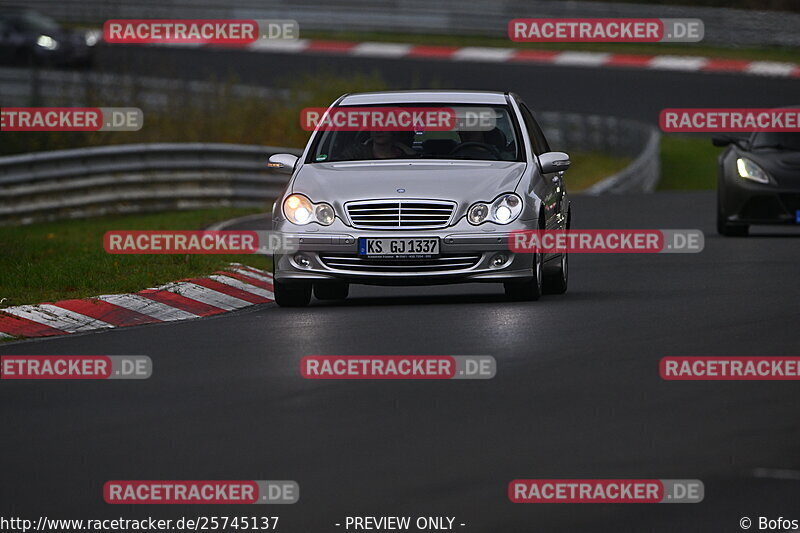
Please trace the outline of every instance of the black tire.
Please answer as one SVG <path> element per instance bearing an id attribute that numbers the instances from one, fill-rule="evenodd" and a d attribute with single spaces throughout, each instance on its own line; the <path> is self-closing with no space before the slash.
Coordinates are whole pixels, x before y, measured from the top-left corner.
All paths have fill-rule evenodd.
<path id="1" fill-rule="evenodd" d="M 749 229 L 749 225 L 745 224 L 732 224 L 728 222 L 723 210 L 722 200 L 723 196 L 723 190 L 724 186 L 721 178 L 718 182 L 717 193 L 717 233 L 724 236 L 739 237 L 748 235 Z"/>
<path id="2" fill-rule="evenodd" d="M 337 282 L 335 283 L 320 283 L 314 285 L 314 296 L 319 300 L 345 300 L 349 293 L 349 283 Z"/>
<path id="3" fill-rule="evenodd" d="M 306 306 L 310 303 L 312 291 L 312 285 L 309 283 L 285 283 L 274 280 L 273 284 L 274 290 L 275 302 L 282 307 L 302 307 Z"/>
<path id="4" fill-rule="evenodd" d="M 543 280 L 543 294 L 562 294 L 566 293 L 568 286 L 568 274 L 569 276 L 568 260 L 569 254 L 565 252 L 560 255 L 559 262 L 559 267 L 557 271 L 545 274 Z M 567 221 L 565 227 L 566 231 L 571 229 L 571 208 L 567 215 Z"/>
<path id="5" fill-rule="evenodd" d="M 504 288 L 507 298 L 513 301 L 535 301 L 539 299 L 543 292 L 543 266 L 542 262 L 543 254 L 539 253 L 534 253 L 533 278 L 525 282 L 504 282 Z"/>
<path id="6" fill-rule="evenodd" d="M 560 263 L 557 271 L 550 274 L 545 275 L 543 279 L 543 294 L 563 294 L 567 291 L 568 285 L 568 253 L 562 253 L 559 260 Z"/>

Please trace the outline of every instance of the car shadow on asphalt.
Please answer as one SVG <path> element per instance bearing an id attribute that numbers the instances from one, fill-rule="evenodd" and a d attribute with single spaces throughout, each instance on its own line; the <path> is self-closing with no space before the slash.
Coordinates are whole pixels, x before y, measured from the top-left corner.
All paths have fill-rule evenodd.
<path id="1" fill-rule="evenodd" d="M 560 302 L 568 303 L 579 302 L 593 299 L 597 296 L 587 292 L 576 292 L 563 295 L 545 295 L 539 301 L 523 302 L 509 301 L 502 292 L 495 294 L 451 294 L 395 296 L 364 296 L 352 297 L 342 301 L 322 301 L 314 299 L 311 305 L 316 308 L 333 307 L 345 308 L 350 307 L 437 305 L 491 304 L 500 303 L 506 305 L 545 306 Z"/>

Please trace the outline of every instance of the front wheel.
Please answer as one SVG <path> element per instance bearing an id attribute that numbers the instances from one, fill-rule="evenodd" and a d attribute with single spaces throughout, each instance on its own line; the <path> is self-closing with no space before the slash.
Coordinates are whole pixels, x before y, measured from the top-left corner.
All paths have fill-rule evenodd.
<path id="1" fill-rule="evenodd" d="M 280 307 L 302 307 L 307 306 L 310 302 L 312 291 L 312 285 L 309 283 L 286 283 L 275 280 L 273 282 L 275 301 Z"/>
<path id="2" fill-rule="evenodd" d="M 567 291 L 568 283 L 568 254 L 565 252 L 561 254 L 558 270 L 552 273 L 546 274 L 543 281 L 543 290 L 544 294 L 563 294 Z"/>
<path id="3" fill-rule="evenodd" d="M 736 237 L 739 236 L 744 236 L 748 235 L 749 229 L 749 225 L 745 224 L 730 224 L 721 213 L 718 213 L 717 224 L 717 230 L 720 235 Z"/>
<path id="4" fill-rule="evenodd" d="M 505 282 L 504 287 L 505 293 L 508 298 L 514 301 L 535 301 L 539 299 L 543 292 L 543 253 L 534 253 L 533 278 L 525 282 Z"/>

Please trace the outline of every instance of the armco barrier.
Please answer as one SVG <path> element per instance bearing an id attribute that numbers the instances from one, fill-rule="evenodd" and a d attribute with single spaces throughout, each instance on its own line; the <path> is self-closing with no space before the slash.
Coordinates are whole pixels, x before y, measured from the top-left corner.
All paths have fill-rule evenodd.
<path id="1" fill-rule="evenodd" d="M 117 213 L 190 209 L 224 206 L 268 208 L 268 202 L 278 194 L 286 183 L 286 176 L 269 171 L 265 165 L 270 154 L 286 152 L 300 154 L 298 149 L 247 145 L 188 143 L 123 145 L 25 154 L 0 158 L 0 226 Z M 538 112 L 537 116 L 553 150 L 572 152 L 595 152 L 632 158 L 633 162 L 623 171 L 596 184 L 588 190 L 588 194 L 637 192 L 652 192 L 660 178 L 659 151 L 660 134 L 656 128 L 628 119 L 558 112 Z M 48 97 L 43 97 L 42 105 L 55 105 Z M 102 86 L 101 79 L 91 79 L 94 87 Z M 70 85 L 69 93 L 81 91 Z"/>
<path id="2" fill-rule="evenodd" d="M 639 3 L 600 2 L 549 0 L 441 0 L 434 2 L 423 0 L 385 1 L 363 0 L 231 0 L 223 2 L 219 0 L 119 0 L 3 0 L 8 4 L 34 8 L 65 21 L 99 24 L 109 19 L 138 19 L 144 17 L 154 19 L 215 19 L 222 18 L 295 19 L 299 21 L 301 36 L 304 30 L 360 31 L 505 36 L 509 19 L 530 17 L 553 18 L 609 17 L 614 18 L 699 18 L 705 22 L 705 43 L 732 46 L 800 46 L 800 13 L 675 5 L 649 4 L 643 0 Z"/>
<path id="3" fill-rule="evenodd" d="M 192 209 L 223 206 L 246 207 L 268 207 L 268 202 L 277 196 L 287 182 L 286 177 L 267 170 L 266 163 L 270 154 L 288 152 L 300 155 L 300 151 L 292 149 L 245 145 L 185 143 L 181 144 L 140 144 L 34 153 L 0 158 L 0 226 L 119 213 Z"/>
<path id="4" fill-rule="evenodd" d="M 584 192 L 591 195 L 628 193 L 633 192 L 654 192 L 660 178 L 660 132 L 653 127 L 650 132 L 646 134 L 644 147 L 631 164 L 621 171 L 595 184 Z"/>

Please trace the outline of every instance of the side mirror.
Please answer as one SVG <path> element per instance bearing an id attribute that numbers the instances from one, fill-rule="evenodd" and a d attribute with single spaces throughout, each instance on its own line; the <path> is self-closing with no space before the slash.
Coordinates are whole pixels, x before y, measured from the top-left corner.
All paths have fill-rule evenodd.
<path id="1" fill-rule="evenodd" d="M 268 162 L 268 168 L 284 174 L 292 174 L 298 161 L 298 157 L 291 154 L 275 154 L 270 156 Z"/>
<path id="2" fill-rule="evenodd" d="M 563 152 L 548 152 L 540 155 L 539 160 L 542 173 L 545 174 L 564 171 L 570 167 L 571 163 L 569 155 Z"/>

